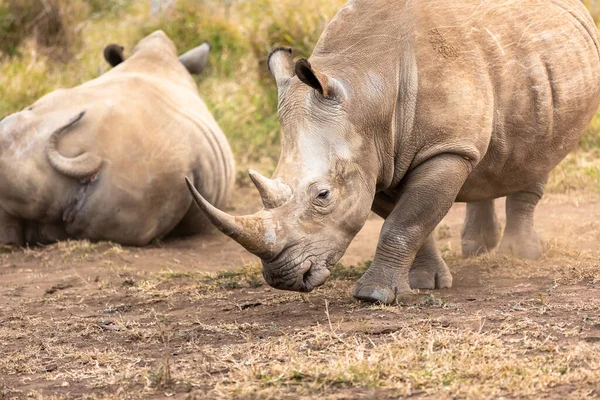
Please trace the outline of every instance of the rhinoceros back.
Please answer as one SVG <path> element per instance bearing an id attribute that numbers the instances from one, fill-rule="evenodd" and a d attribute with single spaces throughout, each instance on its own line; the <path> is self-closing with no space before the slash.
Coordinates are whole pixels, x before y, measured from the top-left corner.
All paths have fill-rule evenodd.
<path id="1" fill-rule="evenodd" d="M 503 196 L 541 179 L 576 145 L 600 103 L 600 64 L 598 31 L 586 8 L 577 0 L 430 1 L 420 2 L 381 0 L 353 0 L 341 10 L 322 35 L 310 59 L 315 68 L 347 83 L 356 101 L 350 116 L 355 124 L 374 125 L 369 119 L 387 115 L 396 119 L 391 129 L 376 134 L 391 135 L 396 148 L 393 185 L 398 183 L 409 169 L 442 152 L 457 152 L 478 162 L 459 197 L 472 200 Z M 519 182 L 506 177 L 523 175 L 525 169 L 530 180 Z"/>

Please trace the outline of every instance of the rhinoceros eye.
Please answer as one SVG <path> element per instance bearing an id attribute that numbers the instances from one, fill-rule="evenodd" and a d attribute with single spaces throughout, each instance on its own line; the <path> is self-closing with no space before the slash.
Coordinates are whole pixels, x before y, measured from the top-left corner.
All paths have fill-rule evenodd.
<path id="1" fill-rule="evenodd" d="M 317 196 L 318 199 L 324 200 L 329 198 L 330 192 L 329 190 L 325 189 L 320 191 Z"/>

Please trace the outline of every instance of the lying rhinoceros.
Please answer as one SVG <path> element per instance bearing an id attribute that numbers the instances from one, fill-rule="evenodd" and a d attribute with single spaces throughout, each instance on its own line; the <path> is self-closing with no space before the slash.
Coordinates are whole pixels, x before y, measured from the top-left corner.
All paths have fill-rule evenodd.
<path id="1" fill-rule="evenodd" d="M 290 49 L 277 49 L 270 55 L 269 66 L 279 89 L 279 115 L 282 129 L 281 158 L 272 180 L 250 171 L 266 208 L 253 216 L 235 217 L 222 213 L 191 188 L 196 201 L 217 227 L 263 259 L 263 274 L 268 284 L 281 289 L 308 291 L 322 284 L 372 210 L 385 218 L 374 261 L 355 287 L 354 296 L 367 301 L 390 303 L 417 288 L 451 287 L 452 277 L 435 244 L 432 232 L 454 202 L 469 202 L 463 244 L 466 252 L 476 252 L 481 246 L 494 247 L 497 241 L 492 199 L 507 196 L 507 225 L 501 246 L 523 256 L 539 257 L 540 244 L 533 230 L 533 213 L 550 172 L 576 144 L 600 104 L 600 46 L 596 26 L 579 0 L 431 1 L 383 0 L 350 0 L 324 31 L 310 59 L 293 62 Z"/>
<path id="2" fill-rule="evenodd" d="M 181 179 L 182 175 L 190 174 L 204 196 L 222 207 L 228 199 L 234 180 L 234 162 L 228 142 L 198 94 L 196 85 L 186 67 L 196 73 L 206 62 L 210 48 L 206 43 L 178 58 L 174 44 L 163 32 L 157 31 L 144 39 L 135 47 L 130 58 L 124 61 L 117 51 L 107 58 L 116 67 L 98 78 L 74 88 L 51 92 L 23 111 L 5 117 L 0 123 L 0 243 L 22 244 L 39 242 L 45 243 L 68 238 L 84 238 L 92 240 L 108 240 L 128 245 L 144 245 L 169 233 L 181 235 L 195 233 L 210 224 L 193 203 Z"/>

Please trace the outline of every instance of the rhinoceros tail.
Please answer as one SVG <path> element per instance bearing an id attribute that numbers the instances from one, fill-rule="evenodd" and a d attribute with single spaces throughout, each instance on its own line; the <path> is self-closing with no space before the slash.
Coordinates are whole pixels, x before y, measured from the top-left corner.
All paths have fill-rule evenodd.
<path id="1" fill-rule="evenodd" d="M 51 134 L 46 151 L 46 155 L 49 162 L 55 170 L 64 175 L 82 181 L 90 181 L 99 172 L 103 162 L 102 158 L 94 154 L 84 152 L 74 157 L 67 157 L 59 153 L 58 148 L 58 142 L 63 133 L 82 119 L 86 111 L 80 113 L 65 125 L 59 128 Z"/>

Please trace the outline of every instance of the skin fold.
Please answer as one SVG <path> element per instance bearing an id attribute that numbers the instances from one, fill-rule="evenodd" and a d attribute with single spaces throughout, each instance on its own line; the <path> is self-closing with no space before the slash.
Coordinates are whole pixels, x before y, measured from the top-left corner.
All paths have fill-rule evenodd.
<path id="1" fill-rule="evenodd" d="M 190 176 L 203 194 L 217 205 L 224 206 L 230 196 L 234 180 L 234 160 L 226 138 L 200 98 L 196 85 L 187 68 L 199 72 L 206 63 L 210 47 L 204 44 L 187 52 L 184 61 L 178 58 L 174 44 L 161 30 L 145 38 L 135 47 L 127 60 L 122 59 L 122 46 L 109 45 L 104 55 L 117 66 L 101 76 L 74 88 L 57 90 L 46 95 L 26 109 L 6 117 L 0 123 L 0 244 L 46 243 L 69 238 L 113 241 L 121 244 L 143 246 L 155 238 L 196 233 L 210 226 L 203 214 L 193 205 L 180 176 Z"/>
<path id="2" fill-rule="evenodd" d="M 500 242 L 499 249 L 522 257 L 539 258 L 542 244 L 533 229 L 533 214 L 551 170 L 573 149 L 600 104 L 600 63 L 598 31 L 584 6 L 577 0 L 426 1 L 356 0 L 348 2 L 324 31 L 310 59 L 293 62 L 290 49 L 275 49 L 268 61 L 279 90 L 279 117 L 282 129 L 280 161 L 271 181 L 265 178 L 257 185 L 263 198 L 278 197 L 278 202 L 265 202 L 265 209 L 251 216 L 234 217 L 220 212 L 194 190 L 194 199 L 217 227 L 262 258 L 265 280 L 275 288 L 308 291 L 323 283 L 372 210 L 385 219 L 373 263 L 355 286 L 354 297 L 366 301 L 391 303 L 411 294 L 414 288 L 450 288 L 453 279 L 436 247 L 431 233 L 455 201 L 469 203 L 462 237 L 464 254 L 471 255 L 493 249 Z M 507 225 L 503 235 L 494 212 L 492 199 L 507 196 Z M 264 181 L 279 189 L 266 190 Z"/>

